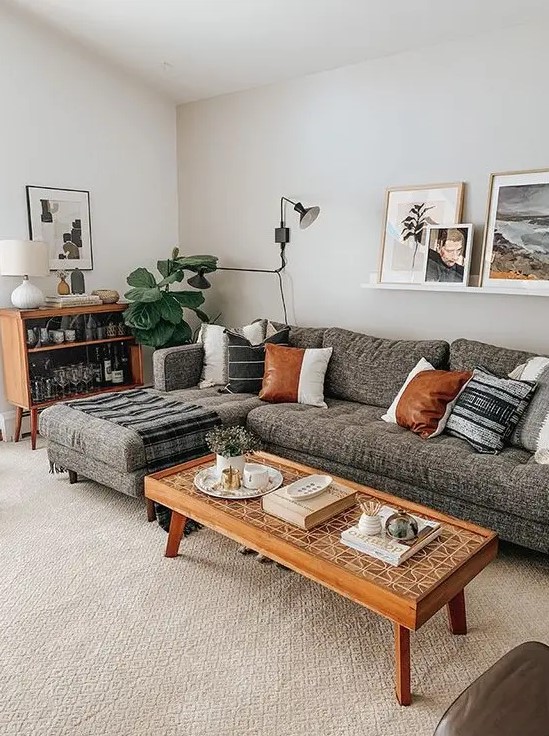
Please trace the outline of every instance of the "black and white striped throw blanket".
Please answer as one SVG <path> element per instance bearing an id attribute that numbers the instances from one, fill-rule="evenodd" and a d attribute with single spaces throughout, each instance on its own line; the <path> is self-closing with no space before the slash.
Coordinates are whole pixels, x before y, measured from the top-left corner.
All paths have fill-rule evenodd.
<path id="1" fill-rule="evenodd" d="M 205 440 L 206 433 L 222 422 L 216 412 L 193 404 L 187 404 L 167 398 L 147 389 L 132 389 L 124 392 L 98 395 L 91 398 L 66 403 L 70 407 L 95 417 L 123 426 L 136 432 L 143 441 L 144 450 L 148 473 L 154 473 L 172 466 L 195 459 L 207 454 L 208 450 Z M 168 509 L 156 503 L 157 517 L 160 525 L 167 530 L 171 514 Z M 192 531 L 192 526 L 197 527 L 195 522 L 188 523 L 185 533 Z"/>

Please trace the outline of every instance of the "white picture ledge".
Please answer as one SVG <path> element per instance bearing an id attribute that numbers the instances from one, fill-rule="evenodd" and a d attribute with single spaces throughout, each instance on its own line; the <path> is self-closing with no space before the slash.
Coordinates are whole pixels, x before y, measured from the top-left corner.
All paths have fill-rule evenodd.
<path id="1" fill-rule="evenodd" d="M 525 285 L 524 289 L 513 289 L 502 287 L 481 287 L 477 285 L 471 285 L 467 286 L 457 285 L 454 286 L 442 283 L 381 283 L 377 281 L 377 273 L 371 273 L 369 281 L 361 283 L 360 287 L 366 289 L 394 290 L 403 291 L 439 292 L 452 293 L 462 293 L 481 295 L 505 295 L 549 297 L 549 289 L 536 289 Z M 478 282 L 478 276 L 471 276 L 471 282 Z"/>

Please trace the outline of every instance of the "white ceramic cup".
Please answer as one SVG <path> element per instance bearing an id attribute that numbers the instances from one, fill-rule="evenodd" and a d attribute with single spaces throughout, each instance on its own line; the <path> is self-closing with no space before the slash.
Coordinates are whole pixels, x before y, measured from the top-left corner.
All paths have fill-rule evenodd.
<path id="1" fill-rule="evenodd" d="M 245 465 L 243 476 L 243 483 L 246 488 L 259 490 L 263 489 L 268 485 L 269 479 L 269 474 L 268 470 L 265 466 L 258 464 L 250 463 Z"/>

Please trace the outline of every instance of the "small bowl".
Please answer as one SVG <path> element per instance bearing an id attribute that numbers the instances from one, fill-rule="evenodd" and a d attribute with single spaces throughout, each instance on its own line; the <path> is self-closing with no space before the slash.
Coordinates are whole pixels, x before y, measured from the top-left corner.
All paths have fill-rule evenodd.
<path id="1" fill-rule="evenodd" d="M 389 536 L 397 540 L 408 541 L 415 539 L 418 534 L 418 524 L 415 518 L 403 511 L 400 511 L 388 517 L 385 524 L 385 530 Z"/>
<path id="2" fill-rule="evenodd" d="M 92 295 L 100 296 L 99 297 L 104 304 L 112 304 L 117 303 L 120 297 L 119 293 L 115 290 L 109 289 L 100 289 L 92 291 Z"/>

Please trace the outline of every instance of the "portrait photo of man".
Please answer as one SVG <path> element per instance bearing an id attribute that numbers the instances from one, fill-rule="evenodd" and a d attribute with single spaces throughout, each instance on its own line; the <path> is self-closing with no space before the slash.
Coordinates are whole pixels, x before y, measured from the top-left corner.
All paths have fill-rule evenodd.
<path id="1" fill-rule="evenodd" d="M 457 225 L 448 227 L 433 226 L 429 228 L 427 243 L 428 243 L 428 250 L 426 262 L 425 282 L 440 282 L 450 284 L 467 285 L 469 255 L 472 231 L 472 225 Z"/>

